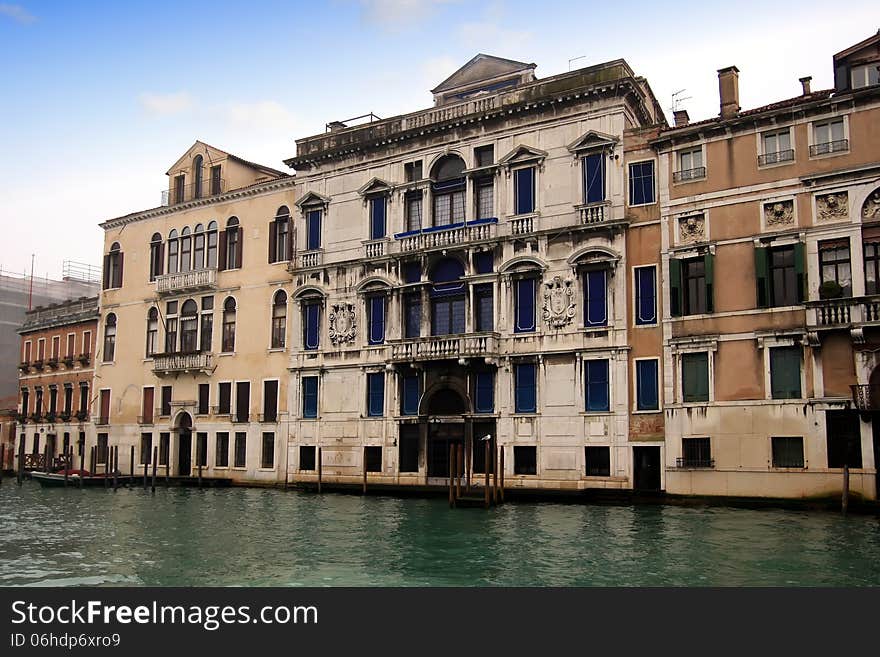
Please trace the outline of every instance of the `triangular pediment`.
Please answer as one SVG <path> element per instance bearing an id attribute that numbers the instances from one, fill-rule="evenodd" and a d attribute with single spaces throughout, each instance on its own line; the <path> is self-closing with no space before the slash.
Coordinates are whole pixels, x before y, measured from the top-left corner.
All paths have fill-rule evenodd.
<path id="1" fill-rule="evenodd" d="M 858 59 L 863 57 L 875 55 L 880 51 L 880 29 L 876 34 L 834 55 L 834 61 L 836 62 L 842 59 Z"/>
<path id="2" fill-rule="evenodd" d="M 597 150 L 612 147 L 618 142 L 617 138 L 611 135 L 591 130 L 586 133 L 567 146 L 568 150 L 574 153 L 589 150 Z"/>
<path id="3" fill-rule="evenodd" d="M 308 208 L 321 207 L 328 205 L 330 200 L 329 197 L 324 196 L 313 191 L 309 191 L 296 201 L 295 205 L 302 210 L 304 210 Z"/>
<path id="4" fill-rule="evenodd" d="M 547 152 L 530 146 L 520 144 L 499 160 L 499 164 L 506 166 L 511 166 L 516 164 L 532 162 L 542 160 L 547 156 Z"/>
<path id="5" fill-rule="evenodd" d="M 536 68 L 536 64 L 517 61 L 480 53 L 456 71 L 431 91 L 435 94 L 477 86 L 483 83 L 522 76 L 524 73 L 532 71 Z"/>
<path id="6" fill-rule="evenodd" d="M 376 177 L 374 177 L 367 183 L 358 189 L 358 193 L 361 195 L 378 194 L 384 194 L 391 193 L 394 187 L 391 183 Z"/>
<path id="7" fill-rule="evenodd" d="M 212 166 L 229 157 L 228 153 L 197 140 L 169 169 L 165 174 L 171 176 L 182 172 L 191 170 L 193 159 L 198 155 L 202 155 L 205 166 Z"/>

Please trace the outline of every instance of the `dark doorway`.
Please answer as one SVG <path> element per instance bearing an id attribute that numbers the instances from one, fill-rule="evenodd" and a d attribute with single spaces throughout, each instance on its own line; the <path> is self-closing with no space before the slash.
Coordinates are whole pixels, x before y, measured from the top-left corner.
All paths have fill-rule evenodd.
<path id="1" fill-rule="evenodd" d="M 661 453 L 659 445 L 650 447 L 633 447 L 634 475 L 634 489 L 638 491 L 661 491 Z"/>
<path id="2" fill-rule="evenodd" d="M 180 418 L 178 432 L 178 476 L 190 476 L 192 464 L 192 420 L 188 414 L 183 414 Z"/>
<path id="3" fill-rule="evenodd" d="M 449 477 L 450 466 L 449 459 L 450 446 L 455 445 L 456 451 L 459 445 L 464 445 L 464 422 L 454 423 L 439 422 L 429 424 L 428 431 L 428 456 L 427 471 L 428 477 Z"/>

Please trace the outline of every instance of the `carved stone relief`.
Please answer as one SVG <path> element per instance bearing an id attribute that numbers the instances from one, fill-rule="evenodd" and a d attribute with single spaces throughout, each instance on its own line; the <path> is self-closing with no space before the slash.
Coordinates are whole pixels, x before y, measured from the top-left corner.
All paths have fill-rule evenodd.
<path id="1" fill-rule="evenodd" d="M 683 244 L 705 241 L 705 217 L 701 214 L 678 218 L 679 234 L 679 242 Z"/>
<path id="2" fill-rule="evenodd" d="M 544 291 L 543 318 L 546 323 L 553 328 L 561 328 L 570 323 L 576 314 L 576 306 L 574 300 L 573 281 L 569 279 L 564 279 L 560 276 L 554 276 L 552 280 L 544 284 Z"/>
<path id="3" fill-rule="evenodd" d="M 871 193 L 863 205 L 862 210 L 862 220 L 880 220 L 880 187 Z"/>
<path id="4" fill-rule="evenodd" d="M 763 206 L 765 224 L 768 228 L 773 227 L 788 226 L 794 224 L 794 205 L 793 200 L 785 200 L 766 203 Z"/>
<path id="5" fill-rule="evenodd" d="M 848 216 L 848 196 L 847 192 L 837 192 L 818 196 L 816 197 L 817 219 L 820 222 L 826 222 L 844 219 Z"/>
<path id="6" fill-rule="evenodd" d="M 356 324 L 356 315 L 354 307 L 351 303 L 333 304 L 329 317 L 329 337 L 332 344 L 338 346 L 352 341 L 355 339 L 357 331 Z"/>

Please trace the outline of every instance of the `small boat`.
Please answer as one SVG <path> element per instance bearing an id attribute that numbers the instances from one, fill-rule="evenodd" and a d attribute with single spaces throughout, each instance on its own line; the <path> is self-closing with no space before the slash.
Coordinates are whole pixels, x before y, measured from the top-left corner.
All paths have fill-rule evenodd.
<path id="1" fill-rule="evenodd" d="M 67 485 L 71 486 L 105 486 L 105 480 L 107 485 L 112 485 L 113 481 L 113 473 L 95 475 L 86 470 L 72 469 L 67 471 Z M 63 471 L 52 473 L 48 472 L 32 471 L 29 476 L 45 487 L 63 487 L 65 484 L 65 472 Z M 121 475 L 117 473 L 117 482 L 122 485 L 129 485 L 131 477 L 127 475 Z"/>

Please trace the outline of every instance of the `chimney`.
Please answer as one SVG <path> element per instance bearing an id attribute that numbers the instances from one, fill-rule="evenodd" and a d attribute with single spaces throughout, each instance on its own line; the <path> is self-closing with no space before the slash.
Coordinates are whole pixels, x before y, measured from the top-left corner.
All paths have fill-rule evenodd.
<path id="1" fill-rule="evenodd" d="M 811 76 L 807 76 L 798 79 L 802 85 L 803 96 L 807 96 L 811 94 Z"/>
<path id="2" fill-rule="evenodd" d="M 738 70 L 735 66 L 731 66 L 718 70 L 719 89 L 720 101 L 720 115 L 722 119 L 728 119 L 737 115 L 740 110 L 738 84 Z"/>
<path id="3" fill-rule="evenodd" d="M 674 127 L 683 127 L 688 125 L 689 121 L 689 115 L 687 110 L 676 110 L 673 112 L 674 118 Z"/>

